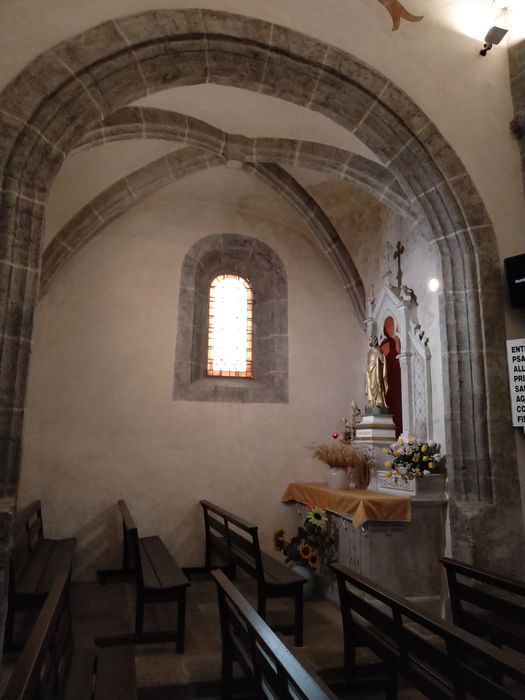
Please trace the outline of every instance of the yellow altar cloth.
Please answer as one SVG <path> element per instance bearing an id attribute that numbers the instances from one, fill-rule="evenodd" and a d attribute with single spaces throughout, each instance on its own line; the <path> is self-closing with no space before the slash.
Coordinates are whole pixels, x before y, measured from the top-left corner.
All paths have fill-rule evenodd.
<path id="1" fill-rule="evenodd" d="M 407 522 L 411 520 L 411 503 L 409 497 L 396 495 L 363 489 L 351 489 L 343 490 L 333 489 L 322 483 L 290 483 L 286 489 L 282 497 L 283 502 L 295 501 L 307 505 L 313 505 L 325 508 L 336 513 L 352 516 L 354 528 L 358 528 L 368 521 L 402 521 Z"/>

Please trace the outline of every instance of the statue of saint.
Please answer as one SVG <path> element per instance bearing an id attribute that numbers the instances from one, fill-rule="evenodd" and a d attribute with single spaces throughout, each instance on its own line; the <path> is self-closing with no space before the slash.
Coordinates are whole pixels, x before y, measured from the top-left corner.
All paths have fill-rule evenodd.
<path id="1" fill-rule="evenodd" d="M 372 407 L 387 407 L 386 399 L 386 395 L 388 388 L 386 358 L 379 347 L 377 336 L 372 336 L 369 341 L 370 347 L 367 356 L 366 389 L 368 404 Z"/>

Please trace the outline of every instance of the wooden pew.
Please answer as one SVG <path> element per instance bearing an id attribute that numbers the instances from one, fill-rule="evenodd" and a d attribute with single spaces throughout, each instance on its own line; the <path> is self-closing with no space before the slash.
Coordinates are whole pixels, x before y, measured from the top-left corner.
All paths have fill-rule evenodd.
<path id="1" fill-rule="evenodd" d="M 261 552 L 258 536 L 258 527 L 206 500 L 200 502 L 203 509 L 205 529 L 205 569 L 209 572 L 212 568 L 212 555 L 215 550 L 224 562 L 229 573 L 233 576 L 237 565 L 254 578 L 257 584 L 257 611 L 262 618 L 266 619 L 266 603 L 269 598 L 291 598 L 294 602 L 294 625 L 280 625 L 273 628 L 285 633 L 293 633 L 296 646 L 303 646 L 303 586 L 305 579 L 296 573 L 289 567 L 272 557 Z"/>
<path id="2" fill-rule="evenodd" d="M 525 655 L 525 583 L 517 580 L 502 577 L 449 558 L 440 558 L 441 562 L 445 568 L 447 577 L 453 622 L 457 625 L 488 640 L 495 645 L 509 647 Z"/>
<path id="3" fill-rule="evenodd" d="M 390 684 L 387 697 L 396 698 L 398 676 L 402 676 L 406 681 L 432 700 L 444 698 L 516 699 L 525 697 L 525 667 L 522 657 L 511 651 L 503 651 L 450 623 L 434 617 L 364 577 L 339 564 L 331 564 L 338 582 L 344 633 L 345 667 L 350 684 L 355 676 L 355 650 L 357 646 L 367 646 L 383 661 L 390 675 Z"/>
<path id="4" fill-rule="evenodd" d="M 18 610 L 38 609 L 42 606 L 56 577 L 63 573 L 70 576 L 76 539 L 49 539 L 44 537 L 41 501 L 37 500 L 17 512 L 13 533 L 13 540 L 10 559 L 9 576 L 8 611 L 7 613 L 4 648 L 11 651 L 14 647 L 14 635 L 15 613 Z"/>
<path id="5" fill-rule="evenodd" d="M 137 700 L 134 650 L 131 646 L 94 650 L 74 650 L 69 600 L 69 574 L 62 574 L 56 578 L 21 654 L 18 659 L 2 696 L 2 700 L 49 700 L 54 697 L 63 700 Z"/>
<path id="6" fill-rule="evenodd" d="M 183 653 L 184 649 L 186 605 L 186 592 L 190 582 L 164 544 L 158 536 L 139 537 L 137 528 L 125 501 L 119 500 L 118 505 L 122 518 L 123 532 L 123 569 L 113 570 L 98 570 L 97 574 L 102 584 L 113 577 L 134 577 L 136 582 L 136 600 L 135 631 L 133 635 L 120 636 L 97 640 L 100 645 L 110 644 L 176 642 L 176 653 Z M 177 627 L 175 631 L 171 630 L 144 632 L 144 605 L 150 603 L 165 603 L 177 602 Z"/>
<path id="7" fill-rule="evenodd" d="M 293 654 L 268 626 L 221 571 L 215 570 L 212 575 L 217 585 L 221 628 L 222 648 L 222 698 L 227 699 L 233 697 L 234 687 L 233 667 L 235 662 L 239 664 L 245 677 L 250 680 L 257 697 L 271 697 L 281 700 L 335 700 L 336 696 L 317 678 L 303 667 Z"/>

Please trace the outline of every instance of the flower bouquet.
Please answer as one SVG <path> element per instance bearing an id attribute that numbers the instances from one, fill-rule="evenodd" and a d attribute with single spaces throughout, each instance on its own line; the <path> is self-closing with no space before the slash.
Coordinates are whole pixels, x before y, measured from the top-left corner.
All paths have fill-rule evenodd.
<path id="1" fill-rule="evenodd" d="M 439 445 L 433 441 L 424 441 L 409 437 L 406 443 L 401 437 L 388 448 L 383 448 L 384 453 L 393 458 L 385 462 L 386 473 L 387 477 L 401 478 L 405 480 L 426 477 L 432 474 L 441 474 L 445 472 L 445 456 L 439 452 Z"/>
<path id="2" fill-rule="evenodd" d="M 313 505 L 307 511 L 303 526 L 298 527 L 297 535 L 287 539 L 285 531 L 281 529 L 274 533 L 274 544 L 275 550 L 284 554 L 286 558 L 286 563 L 291 562 L 317 570 L 321 565 L 325 566 L 333 560 L 335 551 L 335 541 L 328 526 L 326 511 L 322 508 Z"/>

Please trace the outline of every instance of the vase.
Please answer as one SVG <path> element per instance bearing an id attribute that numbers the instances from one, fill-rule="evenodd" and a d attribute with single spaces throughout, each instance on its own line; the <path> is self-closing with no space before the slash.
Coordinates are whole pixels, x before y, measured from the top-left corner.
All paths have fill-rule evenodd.
<path id="1" fill-rule="evenodd" d="M 303 586 L 303 600 L 306 601 L 311 599 L 313 595 L 314 585 L 314 572 L 310 567 L 299 564 L 296 564 L 291 567 L 293 571 L 305 578 L 306 582 Z"/>
<path id="2" fill-rule="evenodd" d="M 327 476 L 327 483 L 329 488 L 338 489 L 349 489 L 349 477 L 347 469 L 341 468 L 328 467 Z"/>

